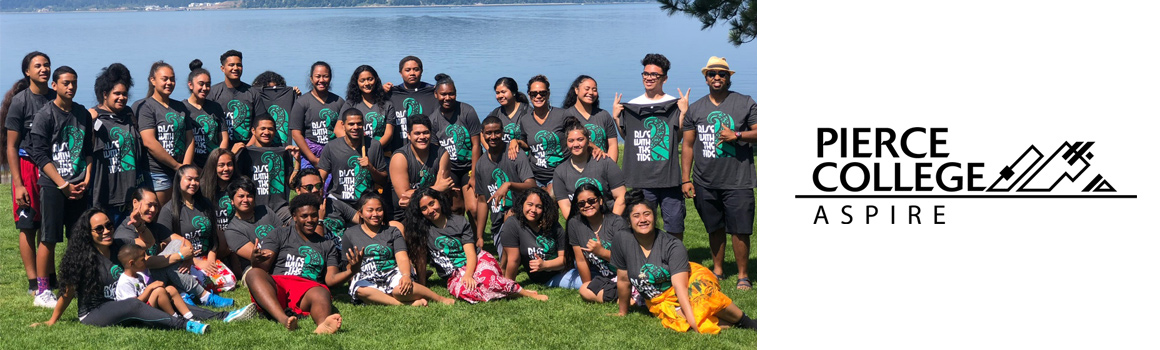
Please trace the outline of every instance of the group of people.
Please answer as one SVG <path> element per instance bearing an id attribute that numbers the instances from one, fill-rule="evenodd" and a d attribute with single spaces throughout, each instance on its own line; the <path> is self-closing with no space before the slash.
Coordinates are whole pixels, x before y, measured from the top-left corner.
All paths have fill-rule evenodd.
<path id="1" fill-rule="evenodd" d="M 343 323 L 330 291 L 347 285 L 352 302 L 387 305 L 476 302 L 512 297 L 548 298 L 513 281 L 522 269 L 530 283 L 578 290 L 582 300 L 597 303 L 617 302 L 622 316 L 634 305 L 648 308 L 669 329 L 716 333 L 723 327 L 757 328 L 755 323 L 720 290 L 727 236 L 731 236 L 738 269 L 737 289 L 751 289 L 747 262 L 754 215 L 756 104 L 752 98 L 729 90 L 732 72 L 724 58 L 712 57 L 701 70 L 710 93 L 691 104 L 688 92 L 669 95 L 662 90 L 671 64 L 662 54 L 647 54 L 641 61 L 645 94 L 623 103 L 618 92 L 611 111 L 600 109 L 596 79 L 582 74 L 567 89 L 563 107 L 552 107 L 549 79 L 540 74 L 529 79 L 524 95 L 515 79 L 502 77 L 493 85 L 498 106 L 482 119 L 471 105 L 456 101 L 456 83 L 446 74 L 436 75 L 434 85 L 422 81 L 423 61 L 411 55 L 399 60 L 400 85 L 382 81 L 373 67 L 364 64 L 353 70 L 344 99 L 331 91 L 332 67 L 321 61 L 310 66 L 310 92 L 289 86 L 281 75 L 266 70 L 249 85 L 242 81 L 242 53 L 231 49 L 219 57 L 225 80 L 214 85 L 199 59 L 189 63 L 187 100 L 171 99 L 177 84 L 175 68 L 159 60 L 149 68 L 147 96 L 129 105 L 132 78 L 127 68 L 117 62 L 101 70 L 94 85 L 98 105 L 88 109 L 74 102 L 79 75 L 66 65 L 52 69 L 48 55 L 36 51 L 24 56 L 21 78 L 5 96 L 2 111 L 7 161 L 12 171 L 14 217 L 20 233 L 20 250 L 35 305 L 54 308 L 51 325 L 76 297 L 82 322 L 99 326 L 131 322 L 206 332 L 205 319 L 245 320 L 259 313 L 294 330 L 300 317 L 313 317 L 317 333 L 335 333 Z M 710 237 L 713 270 L 689 261 L 683 241 L 686 198 L 692 198 Z M 234 301 L 217 295 L 244 283 L 254 302 L 238 310 L 215 312 L 195 306 L 230 307 Z M 429 262 L 447 286 L 451 299 L 427 289 Z M 53 252 L 68 237 L 57 281 Z M 483 249 L 489 231 L 495 252 Z"/>

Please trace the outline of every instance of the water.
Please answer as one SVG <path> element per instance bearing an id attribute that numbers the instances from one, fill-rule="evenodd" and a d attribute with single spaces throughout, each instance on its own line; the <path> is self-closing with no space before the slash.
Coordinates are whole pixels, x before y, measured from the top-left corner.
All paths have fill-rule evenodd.
<path id="1" fill-rule="evenodd" d="M 362 63 L 374 66 L 382 79 L 399 84 L 398 60 L 407 55 L 419 56 L 424 64 L 423 81 L 432 82 L 436 73 L 448 73 L 457 82 L 458 100 L 473 105 L 483 115 L 497 106 L 492 85 L 502 75 L 515 78 L 525 93 L 527 79 L 537 74 L 547 75 L 553 88 L 552 105 L 561 105 L 571 81 L 580 74 L 592 75 L 598 82 L 603 107 L 610 108 L 615 91 L 623 93 L 626 101 L 643 93 L 640 59 L 647 53 L 663 53 L 673 64 L 664 91 L 676 97 L 676 89 L 694 88 L 692 101 L 708 93 L 700 70 L 711 56 L 725 56 L 734 71 L 732 90 L 756 97 L 756 42 L 735 47 L 727 42 L 727 29 L 721 26 L 701 32 L 699 22 L 685 15 L 666 16 L 656 4 L 578 5 L 385 8 L 73 13 L 0 13 L 0 83 L 5 91 L 21 75 L 18 69 L 24 54 L 37 49 L 50 55 L 53 66 L 69 65 L 78 72 L 81 84 L 75 101 L 89 107 L 95 105 L 93 83 L 101 68 L 118 61 L 129 67 L 135 79 L 130 101 L 144 97 L 150 63 L 160 59 L 174 66 L 179 84 L 172 97 L 183 100 L 189 93 L 185 85 L 189 62 L 196 57 L 204 61 L 214 83 L 221 81 L 219 56 L 228 49 L 243 51 L 245 68 L 242 79 L 248 83 L 264 70 L 272 70 L 284 76 L 289 84 L 308 90 L 308 69 L 315 60 L 327 61 L 334 70 L 331 90 L 343 97 L 352 71 Z"/>

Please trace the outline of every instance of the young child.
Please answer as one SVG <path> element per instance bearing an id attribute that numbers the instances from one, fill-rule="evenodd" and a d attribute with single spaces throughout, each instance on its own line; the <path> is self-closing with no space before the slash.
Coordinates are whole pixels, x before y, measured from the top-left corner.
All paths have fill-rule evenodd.
<path id="1" fill-rule="evenodd" d="M 238 321 L 252 318 L 257 310 L 252 303 L 243 308 L 229 312 L 215 312 L 190 305 L 183 301 L 175 287 L 171 286 L 165 286 L 162 281 L 154 281 L 150 283 L 147 275 L 142 272 L 147 269 L 145 265 L 145 249 L 135 244 L 125 244 L 120 249 L 117 256 L 124 270 L 118 280 L 115 293 L 116 300 L 136 298 L 167 313 L 187 319 L 201 321 L 209 319 L 219 319 L 228 322 Z"/>

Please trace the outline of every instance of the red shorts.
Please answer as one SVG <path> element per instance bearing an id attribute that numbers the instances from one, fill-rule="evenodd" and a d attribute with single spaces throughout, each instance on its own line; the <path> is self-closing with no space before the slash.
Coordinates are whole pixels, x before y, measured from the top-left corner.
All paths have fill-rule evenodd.
<path id="1" fill-rule="evenodd" d="M 299 308 L 299 303 L 306 292 L 315 287 L 320 287 L 329 290 L 325 285 L 299 276 L 277 275 L 272 275 L 277 294 L 277 299 L 284 310 L 287 309 L 297 314 L 309 316 L 309 313 Z M 252 296 L 251 300 L 260 311 L 265 312 Z"/>
<path id="2" fill-rule="evenodd" d="M 30 158 L 26 157 L 19 157 L 19 170 L 22 182 L 29 196 L 29 206 L 25 207 L 17 205 L 15 196 L 12 197 L 12 205 L 14 221 L 17 229 L 37 229 L 39 226 L 40 218 L 39 209 L 40 187 L 38 183 L 40 172 Z"/>

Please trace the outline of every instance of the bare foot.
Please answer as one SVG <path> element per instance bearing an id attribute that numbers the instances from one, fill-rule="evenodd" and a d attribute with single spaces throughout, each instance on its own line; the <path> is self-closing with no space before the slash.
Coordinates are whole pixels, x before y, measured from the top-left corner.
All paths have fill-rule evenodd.
<path id="1" fill-rule="evenodd" d="M 338 331 L 340 327 L 342 322 L 342 318 L 340 314 L 332 314 L 325 319 L 322 323 L 317 326 L 314 332 L 316 334 L 332 334 Z"/>
<path id="2" fill-rule="evenodd" d="M 289 316 L 286 320 L 284 325 L 287 329 L 288 330 L 292 331 L 298 329 L 298 318 L 295 316 Z"/>
<path id="3" fill-rule="evenodd" d="M 420 307 L 427 306 L 428 303 L 427 300 L 423 299 L 417 299 L 411 303 L 411 306 Z"/>
<path id="4" fill-rule="evenodd" d="M 438 301 L 445 305 L 453 305 L 457 302 L 453 299 L 451 298 L 442 298 L 442 299 Z"/>

